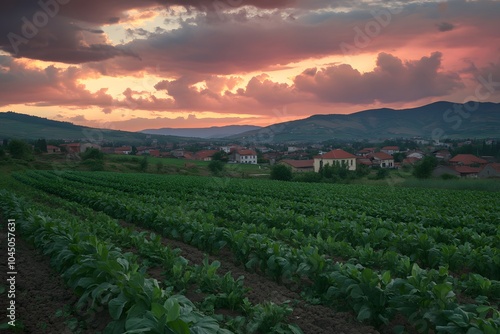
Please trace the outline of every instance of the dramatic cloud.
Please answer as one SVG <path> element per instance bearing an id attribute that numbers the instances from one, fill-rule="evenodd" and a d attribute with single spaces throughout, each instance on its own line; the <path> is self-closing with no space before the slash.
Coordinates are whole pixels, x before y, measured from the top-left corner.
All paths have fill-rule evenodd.
<path id="1" fill-rule="evenodd" d="M 64 70 L 51 66 L 41 69 L 30 68 L 26 62 L 17 61 L 5 56 L 0 56 L 0 97 L 0 105 L 19 104 L 30 104 L 34 106 L 60 105 L 71 106 L 77 106 L 85 108 L 91 106 L 110 106 L 113 102 L 113 98 L 108 94 L 106 88 L 102 88 L 95 92 L 90 92 L 83 84 L 78 81 L 92 75 L 81 70 L 75 67 L 70 67 Z"/>
<path id="2" fill-rule="evenodd" d="M 377 102 L 391 103 L 396 102 L 413 101 L 432 96 L 438 97 L 451 93 L 454 89 L 464 87 L 457 74 L 440 71 L 442 53 L 436 52 L 429 57 L 423 57 L 417 61 L 410 61 L 404 62 L 398 58 L 386 53 L 380 53 L 377 60 L 377 66 L 372 72 L 361 73 L 348 65 L 338 65 L 316 71 L 310 69 L 295 78 L 295 82 L 297 89 L 315 94 L 320 99 L 327 102 L 356 103 L 363 103 L 367 104 Z"/>
<path id="3" fill-rule="evenodd" d="M 157 116 L 157 122 L 169 122 L 171 114 L 182 115 L 180 122 L 217 122 L 215 117 L 207 117 L 206 113 L 215 113 L 227 121 L 240 113 L 244 119 L 273 122 L 319 113 L 350 112 L 373 106 L 408 107 L 441 99 L 462 102 L 480 87 L 483 98 L 500 100 L 498 47 L 500 40 L 499 2 L 492 0 L 473 1 L 459 0 L 437 3 L 432 1 L 340 0 L 93 0 L 4 0 L 0 4 L 0 106 L 31 108 L 42 116 L 50 106 L 67 119 L 78 117 L 89 124 L 100 117 L 112 119 L 128 129 L 134 121 L 125 118 L 142 118 L 144 123 Z M 286 108 L 288 114 L 275 117 L 275 110 Z M 206 117 L 190 118 L 185 115 L 200 115 L 204 113 Z"/>

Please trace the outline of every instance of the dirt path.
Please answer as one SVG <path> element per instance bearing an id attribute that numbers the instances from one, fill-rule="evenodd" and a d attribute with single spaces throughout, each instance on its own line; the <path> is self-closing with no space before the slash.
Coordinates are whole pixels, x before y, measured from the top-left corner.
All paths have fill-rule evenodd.
<path id="1" fill-rule="evenodd" d="M 304 302 L 298 294 L 280 285 L 265 277 L 246 271 L 243 266 L 236 266 L 233 256 L 229 250 L 224 250 L 218 255 L 209 257 L 210 262 L 217 260 L 220 261 L 221 265 L 218 271 L 219 275 L 223 275 L 230 270 L 234 278 L 241 276 L 245 276 L 244 285 L 252 290 L 247 295 L 251 303 L 260 303 L 266 301 L 272 301 L 276 303 L 281 303 L 287 300 L 293 301 L 300 300 L 299 304 L 294 306 L 294 310 L 289 319 L 290 322 L 298 325 L 305 334 L 362 334 L 379 333 L 373 327 L 364 325 L 357 322 L 353 314 L 342 312 L 337 312 L 330 308 L 319 305 L 309 305 Z M 192 263 L 201 265 L 206 253 L 194 247 L 179 241 L 167 238 L 162 238 L 163 243 L 170 248 L 178 248 L 183 252 L 180 254 Z M 120 224 L 125 227 L 133 227 L 139 231 L 152 231 L 122 221 Z"/>
<path id="2" fill-rule="evenodd" d="M 16 232 L 15 267 L 17 273 L 15 277 L 15 286 L 16 328 L 1 332 L 12 333 L 47 333 L 70 334 L 75 333 L 94 334 L 103 330 L 110 320 L 106 311 L 95 314 L 76 314 L 71 309 L 78 299 L 71 290 L 67 289 L 60 275 L 51 268 L 49 259 L 29 244 L 20 238 Z M 0 285 L 5 287 L 8 269 L 7 256 L 7 236 L 6 225 L 4 221 L 0 221 Z M 7 295 L 9 288 L 7 285 L 6 291 L 0 295 L 0 324 L 10 320 L 6 317 L 6 310 L 10 300 Z"/>

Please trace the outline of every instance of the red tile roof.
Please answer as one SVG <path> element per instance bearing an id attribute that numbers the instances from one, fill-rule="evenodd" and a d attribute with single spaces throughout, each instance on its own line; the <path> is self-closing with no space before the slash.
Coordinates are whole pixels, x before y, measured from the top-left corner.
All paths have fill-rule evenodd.
<path id="1" fill-rule="evenodd" d="M 257 155 L 255 151 L 253 150 L 245 149 L 241 149 L 237 151 L 239 155 Z"/>
<path id="2" fill-rule="evenodd" d="M 341 149 L 335 149 L 322 155 L 317 156 L 313 157 L 316 159 L 354 159 L 357 157 Z"/>
<path id="3" fill-rule="evenodd" d="M 390 155 L 384 152 L 378 152 L 376 153 L 370 154 L 369 156 L 373 157 L 379 160 L 393 160 L 394 158 Z"/>
<path id="4" fill-rule="evenodd" d="M 410 158 L 405 158 L 402 162 L 403 165 L 413 165 L 419 161 L 421 160 L 415 157 L 408 157 Z"/>
<path id="5" fill-rule="evenodd" d="M 381 149 L 383 150 L 399 150 L 399 147 L 397 146 L 386 146 Z"/>
<path id="6" fill-rule="evenodd" d="M 217 150 L 204 150 L 197 152 L 195 155 L 197 158 L 202 160 L 206 158 L 211 157 L 217 152 L 219 151 Z"/>
<path id="7" fill-rule="evenodd" d="M 314 160 L 298 160 L 284 159 L 286 160 L 281 160 L 281 162 L 285 163 L 293 167 L 298 168 L 313 168 L 314 164 Z"/>
<path id="8" fill-rule="evenodd" d="M 370 159 L 362 158 L 358 158 L 357 161 L 358 164 L 370 166 L 372 165 L 372 161 Z"/>
<path id="9" fill-rule="evenodd" d="M 463 166 L 454 166 L 454 168 L 458 173 L 463 174 L 475 174 L 480 172 L 482 168 L 477 167 Z"/>
<path id="10" fill-rule="evenodd" d="M 470 154 L 458 154 L 449 160 L 450 163 L 457 163 L 465 165 L 480 164 L 485 164 L 488 162 L 485 160 L 477 157 L 477 156 Z"/>
<path id="11" fill-rule="evenodd" d="M 500 163 L 491 163 L 486 166 L 489 166 L 495 170 L 499 172 L 500 172 Z"/>

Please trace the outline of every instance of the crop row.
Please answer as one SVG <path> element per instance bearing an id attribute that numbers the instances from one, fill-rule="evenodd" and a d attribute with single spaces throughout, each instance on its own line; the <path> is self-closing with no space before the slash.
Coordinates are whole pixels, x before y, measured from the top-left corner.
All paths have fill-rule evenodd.
<path id="1" fill-rule="evenodd" d="M 445 332 L 451 328 L 457 333 L 476 330 L 495 331 L 499 328 L 498 311 L 487 305 L 457 305 L 450 278 L 445 267 L 436 270 L 422 270 L 415 263 L 408 278 L 392 278 L 389 271 L 379 273 L 375 271 L 358 265 L 333 263 L 330 259 L 318 254 L 318 248 L 310 246 L 296 248 L 259 234 L 248 234 L 243 230 L 219 227 L 205 221 L 207 217 L 201 212 L 169 212 L 160 207 L 152 206 L 129 199 L 125 194 L 121 197 L 91 190 L 73 190 L 62 183 L 54 186 L 60 196 L 66 197 L 107 213 L 114 217 L 134 222 L 140 222 L 148 227 L 161 231 L 166 235 L 179 238 L 202 249 L 216 249 L 228 245 L 248 268 L 257 268 L 279 280 L 285 278 L 289 279 L 306 277 L 313 282 L 310 292 L 328 304 L 343 300 L 357 312 L 359 320 L 372 320 L 376 322 L 386 322 L 398 312 L 403 314 L 416 325 Z M 50 191 L 50 184 L 44 184 L 45 190 Z M 489 311 L 494 316 L 486 318 Z"/>
<path id="2" fill-rule="evenodd" d="M 406 275 L 410 268 L 407 262 L 418 262 L 422 267 L 436 269 L 440 266 L 447 266 L 453 271 L 468 270 L 492 279 L 500 279 L 500 251 L 498 246 L 500 239 L 500 232 L 488 236 L 483 233 L 479 234 L 471 227 L 460 227 L 453 230 L 436 227 L 425 227 L 420 223 L 398 223 L 368 216 L 364 214 L 360 215 L 354 220 L 349 220 L 344 217 L 339 217 L 343 210 L 337 210 L 336 219 L 329 217 L 307 216 L 294 210 L 281 208 L 279 199 L 266 206 L 259 204 L 253 204 L 240 200 L 216 198 L 200 198 L 198 194 L 188 201 L 171 190 L 167 193 L 158 191 L 152 194 L 126 193 L 114 182 L 110 182 L 108 187 L 101 181 L 96 184 L 82 174 L 77 175 L 69 174 L 63 183 L 118 196 L 126 195 L 130 198 L 159 207 L 175 209 L 181 207 L 183 211 L 201 210 L 208 216 L 214 217 L 213 223 L 219 226 L 230 227 L 236 222 L 241 225 L 245 224 L 255 232 L 275 237 L 294 246 L 305 243 L 317 246 L 322 254 L 332 253 L 347 260 L 358 254 L 356 258 L 362 265 L 375 266 L 390 269 L 394 275 Z M 42 182 L 38 187 L 42 187 L 47 183 Z"/>
<path id="3" fill-rule="evenodd" d="M 201 265 L 189 265 L 189 261 L 182 257 L 178 249 L 173 250 L 163 244 L 160 236 L 153 233 L 138 232 L 132 227 L 125 228 L 107 215 L 99 212 L 94 211 L 77 203 L 68 201 L 43 193 L 30 191 L 29 196 L 43 203 L 49 203 L 57 208 L 50 208 L 51 217 L 55 217 L 69 221 L 76 219 L 75 223 L 84 223 L 89 233 L 106 239 L 121 247 L 132 248 L 141 256 L 148 260 L 151 264 L 162 266 L 165 278 L 164 283 L 172 290 L 178 294 L 182 294 L 197 287 L 206 296 L 200 304 L 200 310 L 211 313 L 216 318 L 225 321 L 227 327 L 237 333 L 273 332 L 300 334 L 301 330 L 296 325 L 285 323 L 285 317 L 292 312 L 292 308 L 286 303 L 279 305 L 272 302 L 267 302 L 253 305 L 245 296 L 248 290 L 243 283 L 244 277 L 240 276 L 235 280 L 229 271 L 223 276 L 218 275 L 217 270 L 220 264 L 217 260 L 210 264 L 206 258 Z M 241 312 L 243 316 L 230 319 L 226 319 L 213 313 L 215 309 L 223 308 Z M 49 209 L 44 205 L 37 205 L 31 201 L 31 208 L 47 211 Z M 85 217 L 85 221 L 81 222 L 81 217 Z"/>
<path id="4" fill-rule="evenodd" d="M 69 287 L 79 295 L 78 307 L 89 307 L 90 311 L 106 306 L 113 321 L 106 327 L 105 333 L 136 333 L 141 332 L 186 334 L 191 333 L 205 333 L 230 334 L 230 331 L 220 328 L 216 320 L 195 310 L 194 305 L 182 295 L 174 295 L 160 287 L 157 280 L 146 278 L 137 262 L 137 257 L 130 253 L 122 253 L 120 249 L 88 232 L 83 224 L 54 219 L 34 210 L 6 191 L 1 191 L 0 196 L 0 208 L 3 215 L 15 218 L 22 235 L 32 242 L 47 255 L 51 257 L 51 264 L 59 271 Z"/>

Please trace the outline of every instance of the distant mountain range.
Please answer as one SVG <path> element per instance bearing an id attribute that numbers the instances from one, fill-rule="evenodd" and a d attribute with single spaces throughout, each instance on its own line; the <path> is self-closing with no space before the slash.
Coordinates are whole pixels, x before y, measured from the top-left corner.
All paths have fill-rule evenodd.
<path id="1" fill-rule="evenodd" d="M 146 140 L 148 136 L 158 140 L 176 142 L 193 139 L 168 136 L 169 137 L 148 135 L 143 133 L 85 127 L 66 122 L 56 121 L 44 118 L 8 111 L 10 112 L 0 112 L 0 140 L 6 138 L 31 139 L 41 139 L 39 138 L 52 139 L 79 140 L 84 141 L 104 141 L 118 143 L 126 143 L 131 144 L 142 143 Z"/>
<path id="2" fill-rule="evenodd" d="M 11 112 L 0 113 L 0 139 L 7 138 L 35 139 L 39 138 L 52 139 L 87 140 L 91 139 L 133 144 L 144 141 L 148 136 L 158 139 L 158 142 L 196 140 L 192 137 L 208 139 L 223 138 L 227 140 L 255 143 L 270 142 L 318 142 L 334 139 L 346 140 L 379 139 L 418 137 L 437 139 L 454 138 L 500 138 L 500 103 L 474 103 L 460 104 L 449 102 L 437 102 L 425 106 L 399 110 L 385 108 L 368 110 L 346 115 L 337 114 L 321 115 L 314 115 L 304 119 L 275 124 L 267 127 L 247 126 L 227 126 L 195 129 L 175 129 L 169 128 L 144 130 L 140 132 L 131 132 L 90 128 L 28 115 Z"/>
<path id="3" fill-rule="evenodd" d="M 187 137 L 194 137 L 208 139 L 222 138 L 240 134 L 246 132 L 260 129 L 261 127 L 249 125 L 233 125 L 229 126 L 225 126 L 217 127 L 217 126 L 205 128 L 170 128 L 150 129 L 146 129 L 139 132 L 150 134 L 163 135 L 169 135 Z"/>
<path id="4" fill-rule="evenodd" d="M 234 140 L 241 140 L 249 142 L 319 142 L 332 139 L 354 140 L 359 139 L 379 139 L 413 137 L 422 137 L 435 139 L 456 138 L 473 138 L 500 137 L 500 103 L 474 103 L 460 104 L 449 102 L 437 102 L 431 104 L 409 109 L 396 110 L 385 108 L 368 110 L 346 115 L 337 114 L 321 115 L 314 115 L 304 119 L 275 124 L 270 126 L 228 137 Z"/>

